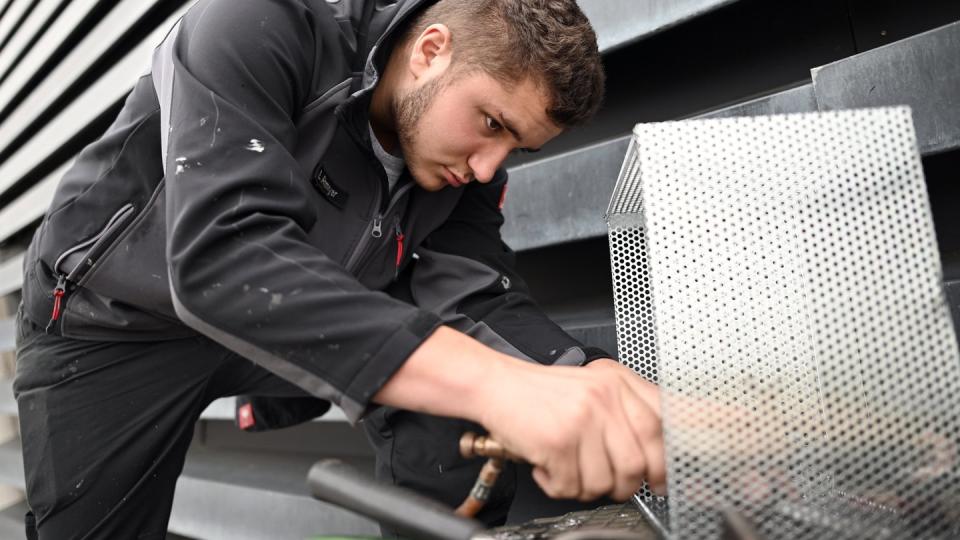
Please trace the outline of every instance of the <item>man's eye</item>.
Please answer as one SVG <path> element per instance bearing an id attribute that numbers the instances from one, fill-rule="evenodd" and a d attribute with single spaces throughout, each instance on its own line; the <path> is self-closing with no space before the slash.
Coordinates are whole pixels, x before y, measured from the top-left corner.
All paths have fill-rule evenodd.
<path id="1" fill-rule="evenodd" d="M 486 116 L 486 122 L 487 128 L 493 131 L 499 131 L 503 126 L 493 118 L 489 116 Z"/>

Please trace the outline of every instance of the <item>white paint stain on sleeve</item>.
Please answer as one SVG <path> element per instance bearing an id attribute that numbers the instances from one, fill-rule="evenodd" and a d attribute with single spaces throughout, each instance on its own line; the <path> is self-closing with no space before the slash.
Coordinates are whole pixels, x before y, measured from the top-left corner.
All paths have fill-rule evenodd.
<path id="1" fill-rule="evenodd" d="M 253 152 L 262 153 L 265 149 L 264 145 L 261 140 L 255 139 L 251 139 L 245 149 Z"/>

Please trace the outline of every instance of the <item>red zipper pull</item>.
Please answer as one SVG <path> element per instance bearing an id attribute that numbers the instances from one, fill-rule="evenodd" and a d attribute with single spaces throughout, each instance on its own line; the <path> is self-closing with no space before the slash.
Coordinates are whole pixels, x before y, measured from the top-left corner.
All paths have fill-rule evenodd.
<path id="1" fill-rule="evenodd" d="M 65 294 L 66 276 L 61 275 L 58 279 L 58 281 L 53 292 L 54 302 L 51 317 L 51 319 L 45 329 L 45 333 L 49 334 L 53 328 L 54 324 L 59 318 L 61 314 L 61 309 L 62 299 Z"/>
<path id="2" fill-rule="evenodd" d="M 399 224 L 396 224 L 396 231 L 397 250 L 396 263 L 396 267 L 399 268 L 401 264 L 403 256 L 404 245 L 403 244 L 404 239 L 404 235 L 400 228 Z"/>
<path id="3" fill-rule="evenodd" d="M 55 321 L 59 318 L 61 307 L 61 300 L 63 296 L 65 291 L 63 289 L 57 288 L 54 292 L 54 302 L 52 314 L 51 318 Z"/>
<path id="4" fill-rule="evenodd" d="M 58 282 L 53 292 L 54 302 L 51 318 L 54 321 L 58 320 L 61 313 L 61 306 L 62 298 L 65 293 L 65 277 L 61 276 L 58 280 Z"/>

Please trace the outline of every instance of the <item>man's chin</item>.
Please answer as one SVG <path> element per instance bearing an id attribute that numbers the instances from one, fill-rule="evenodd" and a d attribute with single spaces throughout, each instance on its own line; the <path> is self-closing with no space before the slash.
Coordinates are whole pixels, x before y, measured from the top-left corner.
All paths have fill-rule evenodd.
<path id="1" fill-rule="evenodd" d="M 417 185 L 422 189 L 426 191 L 433 192 L 439 191 L 448 186 L 448 185 L 445 181 L 437 180 L 431 182 L 429 181 L 423 181 L 414 176 L 414 180 Z"/>

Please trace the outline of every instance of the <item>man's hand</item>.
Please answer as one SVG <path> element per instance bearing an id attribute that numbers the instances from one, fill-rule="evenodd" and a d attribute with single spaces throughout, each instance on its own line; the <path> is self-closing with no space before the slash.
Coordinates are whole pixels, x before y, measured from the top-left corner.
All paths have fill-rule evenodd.
<path id="1" fill-rule="evenodd" d="M 545 366 L 522 361 L 500 353 L 455 330 L 441 326 L 422 344 L 373 399 L 377 402 L 420 412 L 469 419 L 480 423 L 509 450 L 534 465 L 534 478 L 549 496 L 587 500 L 606 495 L 624 501 L 640 488 L 644 479 L 655 488 L 665 484 L 665 468 L 658 388 L 613 360 L 599 359 L 584 367 Z"/>
<path id="2" fill-rule="evenodd" d="M 625 500 L 640 488 L 644 479 L 656 489 L 665 486 L 665 468 L 658 388 L 617 362 L 607 358 L 592 362 L 585 368 L 524 365 L 519 369 L 496 378 L 498 385 L 481 421 L 501 443 L 533 464 L 534 479 L 549 496 L 590 500 L 606 494 L 617 500 Z"/>

